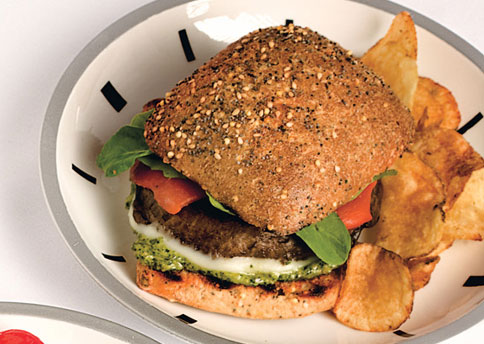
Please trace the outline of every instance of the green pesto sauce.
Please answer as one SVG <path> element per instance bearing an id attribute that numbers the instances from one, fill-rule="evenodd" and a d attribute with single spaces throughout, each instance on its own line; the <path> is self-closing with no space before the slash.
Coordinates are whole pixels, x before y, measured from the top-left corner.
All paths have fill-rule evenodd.
<path id="1" fill-rule="evenodd" d="M 334 267 L 326 264 L 319 260 L 313 262 L 293 272 L 287 273 L 273 273 L 267 272 L 245 273 L 239 273 L 210 270 L 203 268 L 192 262 L 176 252 L 166 247 L 161 237 L 153 239 L 142 234 L 138 233 L 138 237 L 132 246 L 134 252 L 137 259 L 143 264 L 152 269 L 164 272 L 169 271 L 173 271 L 186 270 L 212 276 L 222 280 L 228 281 L 233 283 L 251 286 L 273 284 L 276 282 L 289 281 L 313 278 L 323 274 L 328 274 Z"/>

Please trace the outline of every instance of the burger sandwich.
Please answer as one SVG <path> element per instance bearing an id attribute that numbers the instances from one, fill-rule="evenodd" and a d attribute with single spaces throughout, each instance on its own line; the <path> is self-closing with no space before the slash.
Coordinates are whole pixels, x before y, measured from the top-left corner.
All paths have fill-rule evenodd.
<path id="1" fill-rule="evenodd" d="M 256 30 L 231 44 L 178 84 L 162 98 L 152 102 L 126 126 L 120 129 L 105 145 L 96 162 L 110 177 L 130 169 L 132 192 L 127 202 L 130 222 L 138 237 L 133 247 L 137 260 L 137 284 L 142 289 L 170 300 L 210 311 L 250 318 L 265 319 L 300 317 L 332 308 L 338 295 L 340 283 L 340 268 L 348 257 L 356 230 L 377 219 L 376 180 L 393 172 L 387 169 L 402 153 L 413 135 L 413 120 L 408 110 L 378 76 L 345 49 L 308 28 L 290 25 Z"/>

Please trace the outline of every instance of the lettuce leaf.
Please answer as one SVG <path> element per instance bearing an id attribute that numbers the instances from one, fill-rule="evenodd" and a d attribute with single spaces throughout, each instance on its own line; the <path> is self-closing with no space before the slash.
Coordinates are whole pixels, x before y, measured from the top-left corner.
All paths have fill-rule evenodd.
<path id="1" fill-rule="evenodd" d="M 314 224 L 312 224 L 302 229 L 296 233 L 308 246 L 315 254 L 321 260 L 329 265 L 338 266 L 342 264 L 347 260 L 351 247 L 352 242 L 351 237 L 346 227 L 336 213 L 332 213 L 322 220 Z"/>

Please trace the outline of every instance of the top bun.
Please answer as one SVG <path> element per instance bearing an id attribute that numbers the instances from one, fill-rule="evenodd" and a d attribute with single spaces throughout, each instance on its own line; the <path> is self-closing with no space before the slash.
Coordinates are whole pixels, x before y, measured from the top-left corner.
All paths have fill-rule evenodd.
<path id="1" fill-rule="evenodd" d="M 251 33 L 230 45 L 181 82 L 158 103 L 145 128 L 145 137 L 150 149 L 175 168 L 210 192 L 217 200 L 231 208 L 245 221 L 258 227 L 289 234 L 320 220 L 348 201 L 376 175 L 387 169 L 403 151 L 413 135 L 413 120 L 408 110 L 378 76 L 342 47 L 309 29 L 291 25 L 261 29 Z"/>

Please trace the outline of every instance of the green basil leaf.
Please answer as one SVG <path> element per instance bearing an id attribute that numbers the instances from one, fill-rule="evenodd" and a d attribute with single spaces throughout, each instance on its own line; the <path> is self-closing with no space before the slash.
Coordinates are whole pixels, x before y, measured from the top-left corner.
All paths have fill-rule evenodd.
<path id="1" fill-rule="evenodd" d="M 151 110 L 137 114 L 133 117 L 130 123 L 130 126 L 138 128 L 144 129 L 145 124 L 150 115 L 153 113 L 153 109 L 151 109 Z"/>
<path id="2" fill-rule="evenodd" d="M 393 176 L 398 174 L 397 170 L 393 169 L 389 169 L 373 177 L 372 181 L 376 181 L 382 179 L 384 177 L 389 176 Z"/>
<path id="3" fill-rule="evenodd" d="M 176 170 L 171 166 L 163 162 L 161 158 L 153 153 L 152 154 L 138 158 L 138 160 L 153 170 L 161 170 L 166 178 L 186 178 L 185 176 Z"/>
<path id="4" fill-rule="evenodd" d="M 130 194 L 126 197 L 125 202 L 125 208 L 128 209 L 129 209 L 135 197 L 136 191 L 136 184 L 132 183 L 131 182 L 130 190 Z"/>
<path id="5" fill-rule="evenodd" d="M 149 110 L 138 114 L 134 116 L 129 125 L 125 126 L 120 129 L 106 142 L 96 160 L 97 166 L 103 170 L 106 176 L 110 177 L 115 176 L 129 169 L 138 158 L 152 154 L 144 139 L 144 126 L 147 119 L 152 114 L 153 110 Z"/>
<path id="6" fill-rule="evenodd" d="M 393 176 L 398 174 L 397 170 L 391 169 L 389 169 L 373 177 L 372 182 L 377 181 L 387 176 Z M 351 199 L 352 200 L 356 199 L 366 188 L 370 183 L 366 185 L 355 194 Z"/>
<path id="7" fill-rule="evenodd" d="M 97 166 L 103 170 L 108 177 L 115 176 L 129 169 L 134 163 L 136 159 L 147 155 L 152 154 L 146 143 L 143 135 L 144 129 L 131 126 L 125 126 L 120 129 L 106 142 L 96 160 Z"/>
<path id="8" fill-rule="evenodd" d="M 218 201 L 208 192 L 205 193 L 209 196 L 209 200 L 212 206 L 222 211 L 231 215 L 235 216 L 236 214 L 226 208 Z"/>
<path id="9" fill-rule="evenodd" d="M 307 226 L 296 233 L 309 247 L 315 254 L 319 258 L 325 263 L 336 266 L 343 264 L 347 260 L 351 247 L 351 237 L 346 227 L 336 213 L 332 213 L 322 220 L 314 224 Z"/>
<path id="10" fill-rule="evenodd" d="M 115 176 L 131 168 L 137 159 L 154 170 L 161 170 L 166 178 L 185 178 L 184 176 L 169 165 L 164 163 L 161 158 L 154 154 L 147 145 L 143 134 L 146 121 L 153 112 L 153 110 L 149 110 L 138 114 L 134 116 L 129 125 L 123 127 L 107 141 L 97 158 L 96 163 L 104 171 L 106 176 Z"/>

